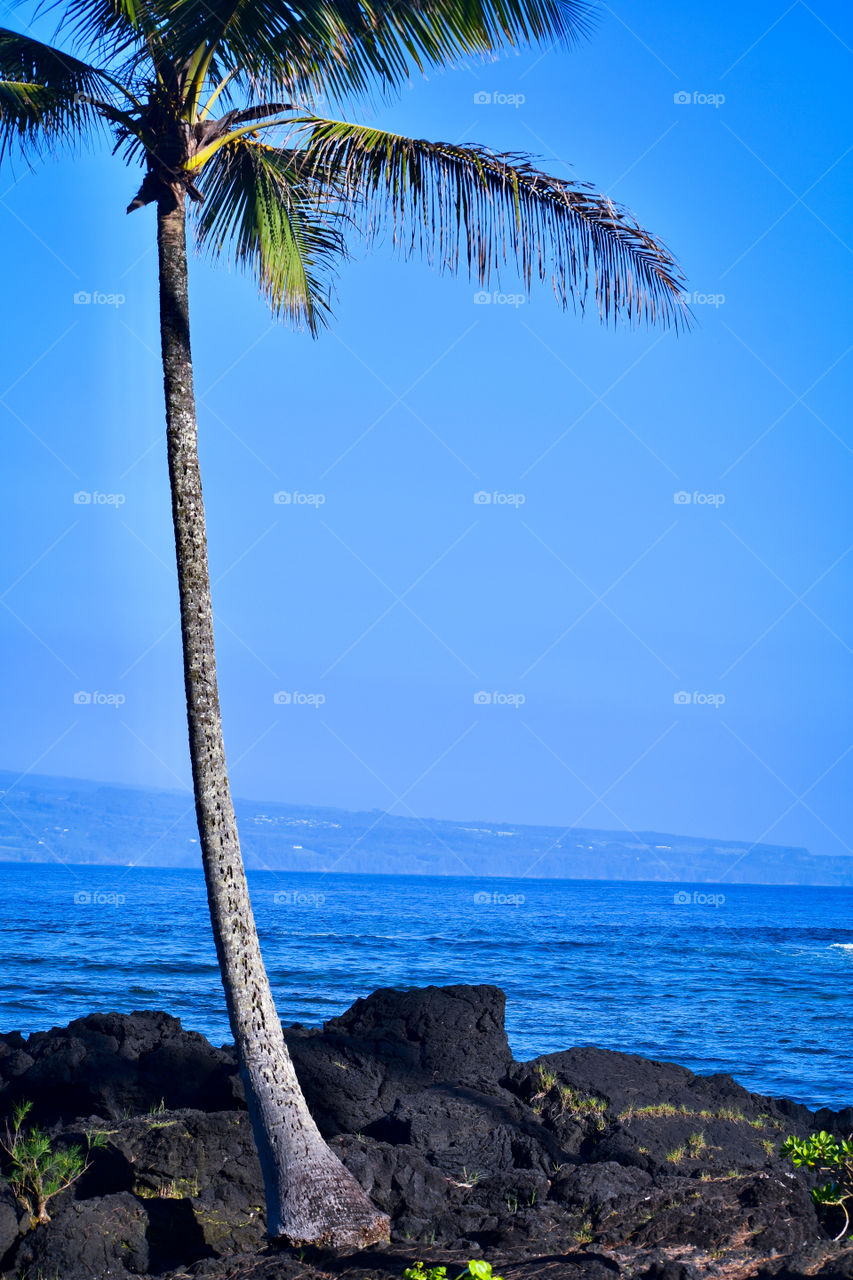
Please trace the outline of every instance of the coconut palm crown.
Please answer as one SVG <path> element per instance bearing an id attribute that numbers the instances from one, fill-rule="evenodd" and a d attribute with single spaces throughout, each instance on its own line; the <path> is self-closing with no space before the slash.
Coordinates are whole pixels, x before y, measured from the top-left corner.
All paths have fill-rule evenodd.
<path id="1" fill-rule="evenodd" d="M 683 324 L 682 278 L 669 251 L 625 210 L 586 185 L 542 173 L 526 156 L 495 153 L 476 145 L 431 142 L 316 114 L 311 105 L 318 101 L 346 102 L 400 88 L 413 73 L 545 39 L 573 43 L 590 24 L 585 0 L 234 0 L 73 0 L 62 8 L 56 35 L 75 55 L 16 31 L 0 28 L 0 153 L 21 148 L 28 156 L 70 145 L 107 129 L 126 160 L 144 165 L 144 178 L 128 210 L 188 196 L 200 245 L 215 255 L 229 251 L 239 263 L 252 268 L 273 309 L 317 331 L 328 313 L 331 282 L 352 225 L 373 236 L 389 230 L 403 251 L 419 250 L 444 270 L 465 269 L 482 288 L 506 260 L 516 265 L 525 283 L 550 278 L 560 304 L 582 306 L 591 292 L 603 318 Z"/>

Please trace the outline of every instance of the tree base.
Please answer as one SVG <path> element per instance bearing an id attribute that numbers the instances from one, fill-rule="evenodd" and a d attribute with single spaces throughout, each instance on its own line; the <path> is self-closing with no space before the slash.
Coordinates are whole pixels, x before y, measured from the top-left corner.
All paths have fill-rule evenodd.
<path id="1" fill-rule="evenodd" d="M 270 1238 L 298 1247 L 311 1246 L 318 1248 L 359 1250 L 389 1241 L 390 1218 L 377 1209 L 353 1175 L 331 1150 L 321 1140 L 307 1166 L 292 1171 L 281 1198 L 279 1214 L 268 1214 L 268 1234 Z"/>

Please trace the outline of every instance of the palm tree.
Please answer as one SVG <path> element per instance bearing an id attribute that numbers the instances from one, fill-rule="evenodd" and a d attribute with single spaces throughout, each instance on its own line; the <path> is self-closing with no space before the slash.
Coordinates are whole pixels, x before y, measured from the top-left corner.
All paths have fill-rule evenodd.
<path id="1" fill-rule="evenodd" d="M 312 105 L 400 88 L 411 72 L 544 39 L 573 42 L 588 24 L 585 0 L 244 0 L 67 0 L 54 37 L 69 50 L 0 28 L 0 155 L 19 150 L 32 159 L 107 134 L 127 163 L 144 165 L 144 178 L 128 209 L 156 206 L 166 421 L 193 783 L 211 918 L 228 1010 L 265 1183 L 269 1235 L 296 1243 L 362 1247 L 387 1237 L 389 1225 L 319 1135 L 298 1086 L 261 958 L 229 787 L 219 707 L 190 342 L 185 211 L 189 202 L 200 246 L 217 257 L 227 252 L 253 272 L 272 309 L 316 333 L 328 316 L 330 279 L 353 227 L 371 238 L 389 230 L 406 253 L 418 249 L 442 269 L 465 269 L 482 287 L 506 260 L 516 265 L 526 283 L 550 277 L 560 305 L 580 305 L 591 292 L 603 319 L 681 323 L 681 274 L 666 248 L 626 212 L 588 187 L 541 173 L 525 157 L 415 139 L 317 114 Z"/>

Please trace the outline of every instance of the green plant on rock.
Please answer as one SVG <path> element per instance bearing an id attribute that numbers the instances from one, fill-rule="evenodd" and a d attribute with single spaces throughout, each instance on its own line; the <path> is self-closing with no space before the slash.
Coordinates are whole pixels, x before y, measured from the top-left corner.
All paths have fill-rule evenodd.
<path id="1" fill-rule="evenodd" d="M 30 1216 L 33 1226 L 47 1223 L 51 1220 L 46 1208 L 49 1201 L 72 1185 L 87 1169 L 88 1165 L 79 1146 L 55 1149 L 49 1136 L 36 1126 L 25 1128 L 24 1123 L 32 1108 L 32 1102 L 23 1102 L 14 1107 L 11 1128 L 7 1122 L 5 1138 L 0 1144 L 8 1157 L 10 1165 L 9 1184 L 18 1202 Z"/>
<path id="2" fill-rule="evenodd" d="M 465 1271 L 458 1276 L 455 1280 L 467 1280 L 468 1277 L 472 1280 L 503 1280 L 502 1276 L 494 1276 L 491 1264 L 484 1260 L 470 1260 Z"/>
<path id="3" fill-rule="evenodd" d="M 422 1261 L 417 1261 L 403 1272 L 404 1280 L 447 1280 L 447 1268 L 443 1266 L 426 1267 Z M 481 1259 L 469 1260 L 466 1269 L 458 1275 L 454 1280 L 503 1280 L 502 1277 L 494 1275 L 491 1264 Z"/>
<path id="4" fill-rule="evenodd" d="M 590 1244 L 594 1238 L 594 1233 L 592 1221 L 588 1218 L 584 1218 L 579 1228 L 575 1233 L 575 1240 L 577 1244 L 582 1245 Z"/>
<path id="5" fill-rule="evenodd" d="M 567 1114 L 575 1118 L 582 1118 L 592 1122 L 594 1128 L 601 1132 L 605 1126 L 604 1119 L 607 1109 L 606 1099 L 593 1095 L 585 1095 L 570 1084 L 558 1082 L 558 1078 L 555 1072 L 548 1070 L 539 1065 L 534 1071 L 534 1083 L 538 1090 L 531 1099 L 531 1107 L 537 1115 L 544 1111 L 547 1102 L 559 1109 L 560 1116 Z"/>
<path id="6" fill-rule="evenodd" d="M 790 1136 L 782 1145 L 780 1154 L 791 1159 L 796 1168 L 809 1168 L 819 1175 L 829 1175 L 828 1180 L 811 1190 L 812 1199 L 819 1208 L 840 1208 L 844 1221 L 841 1229 L 833 1239 L 840 1240 L 850 1229 L 850 1204 L 853 1200 L 853 1137 L 840 1141 L 825 1130 L 803 1139 Z"/>

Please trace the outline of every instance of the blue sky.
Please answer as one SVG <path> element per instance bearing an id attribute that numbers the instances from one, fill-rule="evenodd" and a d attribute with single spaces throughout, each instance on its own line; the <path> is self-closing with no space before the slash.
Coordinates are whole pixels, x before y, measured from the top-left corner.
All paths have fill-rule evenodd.
<path id="1" fill-rule="evenodd" d="M 317 341 L 272 324 L 249 279 L 196 260 L 192 268 L 193 333 L 223 706 L 233 785 L 238 795 L 434 816 L 647 830 L 808 845 L 814 852 L 851 852 L 851 596 L 850 267 L 852 19 L 842 3 L 689 6 L 665 0 L 638 6 L 603 4 L 595 36 L 574 53 L 542 50 L 432 77 L 361 117 L 420 136 L 533 152 L 553 173 L 586 179 L 627 205 L 679 255 L 696 298 L 691 335 L 608 329 L 560 312 L 544 286 L 518 301 L 475 302 L 475 287 L 354 242 L 330 331 Z M 2 767 L 168 787 L 188 785 L 159 363 L 153 211 L 124 216 L 138 179 L 105 153 L 0 174 L 6 328 L 0 408 L 4 437 Z M 319 502 L 275 503 L 275 493 L 323 495 Z M 77 291 L 121 298 L 75 306 Z M 476 504 L 478 491 L 524 499 Z M 498 292 L 524 295 L 510 271 Z M 74 503 L 79 492 L 122 499 Z"/>

